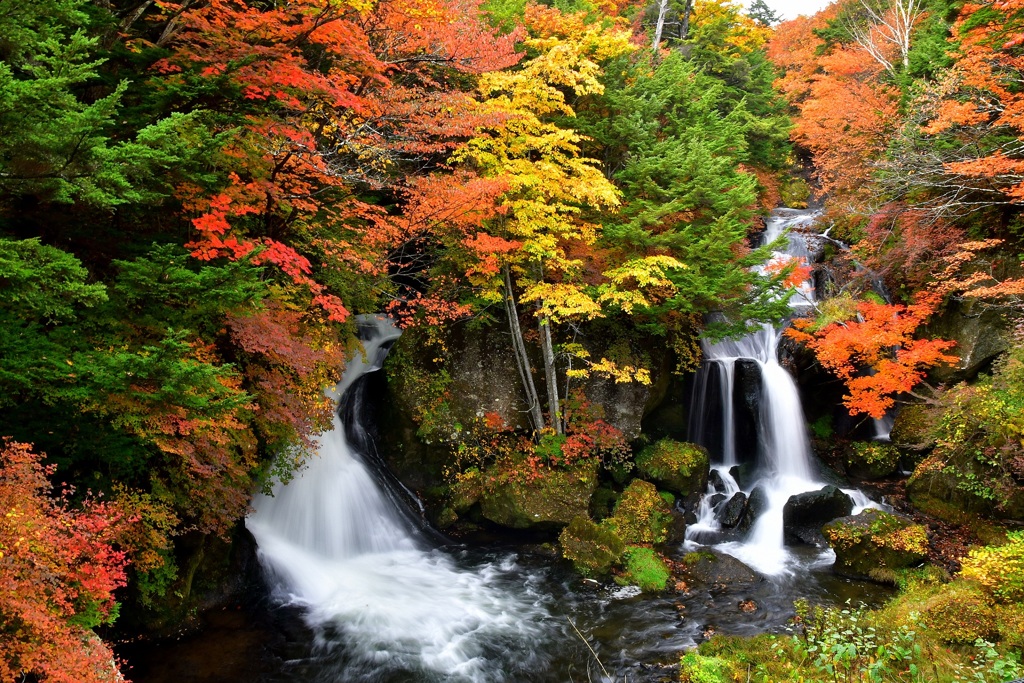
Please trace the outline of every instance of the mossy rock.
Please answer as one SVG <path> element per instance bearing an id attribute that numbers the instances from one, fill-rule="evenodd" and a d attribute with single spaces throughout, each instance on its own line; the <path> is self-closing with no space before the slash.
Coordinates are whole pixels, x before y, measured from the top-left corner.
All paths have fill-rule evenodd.
<path id="1" fill-rule="evenodd" d="M 926 558 L 928 548 L 927 529 L 907 518 L 875 509 L 869 509 L 857 514 L 836 519 L 823 527 L 822 532 L 837 556 L 832 570 L 843 576 L 860 579 L 877 580 L 895 570 L 918 565 Z"/>
<path id="2" fill-rule="evenodd" d="M 696 444 L 675 441 L 670 439 L 663 439 L 643 449 L 636 457 L 638 471 L 642 477 L 654 482 L 663 488 L 684 497 L 694 492 L 704 492 L 707 486 L 710 467 L 710 459 L 706 449 Z"/>
<path id="3" fill-rule="evenodd" d="M 847 451 L 845 466 L 849 475 L 866 480 L 880 479 L 891 475 L 897 471 L 900 458 L 900 451 L 890 443 L 874 441 L 870 442 L 853 442 Z"/>
<path id="4" fill-rule="evenodd" d="M 661 557 L 650 548 L 631 546 L 626 549 L 624 573 L 616 578 L 616 582 L 622 585 L 635 585 L 645 592 L 656 592 L 665 590 L 670 576 L 670 571 Z"/>
<path id="5" fill-rule="evenodd" d="M 576 570 L 585 576 L 598 577 L 608 574 L 613 566 L 620 560 L 626 548 L 621 539 L 611 530 L 595 523 L 583 516 L 576 516 L 559 536 L 562 556 L 572 562 Z"/>
<path id="6" fill-rule="evenodd" d="M 685 574 L 689 579 L 698 583 L 714 586 L 725 586 L 737 584 L 746 584 L 759 582 L 763 580 L 759 574 L 741 561 L 727 554 L 707 549 L 688 553 L 681 558 Z"/>
<path id="7" fill-rule="evenodd" d="M 484 490 L 483 479 L 478 468 L 471 468 L 465 472 L 460 474 L 455 482 L 449 488 L 449 508 L 458 514 L 463 514 L 480 501 Z"/>
<path id="8" fill-rule="evenodd" d="M 997 469 L 988 467 L 968 454 L 956 453 L 944 458 L 934 453 L 917 465 L 907 484 L 907 494 L 913 506 L 943 520 L 961 524 L 970 522 L 972 516 L 982 515 L 1003 519 L 1024 519 L 1024 489 Z"/>
<path id="9" fill-rule="evenodd" d="M 944 586 L 933 596 L 927 600 L 921 612 L 921 622 L 944 642 L 969 644 L 980 638 L 990 639 L 998 630 L 996 613 L 988 596 L 978 587 L 966 581 L 955 581 Z"/>
<path id="10" fill-rule="evenodd" d="M 632 482 L 623 492 L 615 506 L 613 515 L 600 523 L 615 533 L 627 544 L 657 544 L 665 541 L 672 519 L 671 508 L 652 483 L 637 479 Z"/>
<path id="11" fill-rule="evenodd" d="M 510 475 L 495 468 L 482 473 L 485 484 L 480 499 L 481 516 L 494 523 L 505 527 L 517 529 L 535 528 L 542 529 L 559 529 L 569 524 L 576 516 L 587 516 L 590 499 L 597 486 L 598 462 L 585 459 L 567 469 L 544 469 L 542 475 L 532 480 Z"/>
<path id="12" fill-rule="evenodd" d="M 891 444 L 901 451 L 917 457 L 931 450 L 935 445 L 934 429 L 941 410 L 935 407 L 924 404 L 914 404 L 903 407 L 897 414 L 890 435 Z"/>

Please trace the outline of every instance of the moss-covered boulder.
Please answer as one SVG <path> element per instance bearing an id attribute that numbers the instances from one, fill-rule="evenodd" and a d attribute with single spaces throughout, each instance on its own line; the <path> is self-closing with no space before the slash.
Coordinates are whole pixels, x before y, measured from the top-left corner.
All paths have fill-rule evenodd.
<path id="1" fill-rule="evenodd" d="M 837 555 L 833 570 L 842 576 L 886 582 L 891 580 L 894 570 L 914 566 L 924 561 L 928 548 L 927 529 L 907 518 L 871 508 L 858 514 L 837 519 L 822 527 L 822 533 Z"/>
<path id="2" fill-rule="evenodd" d="M 900 451 L 892 444 L 879 441 L 855 442 L 851 443 L 845 454 L 845 469 L 850 476 L 866 480 L 880 479 L 894 474 L 898 469 L 900 458 Z"/>
<path id="3" fill-rule="evenodd" d="M 481 513 L 485 519 L 502 526 L 517 529 L 535 528 L 542 529 L 559 529 L 569 524 L 576 516 L 587 516 L 590 499 L 597 486 L 598 462 L 591 460 L 582 460 L 567 469 L 546 468 L 540 477 L 531 478 L 496 467 L 486 471 L 482 475 L 485 483 L 479 500 Z"/>
<path id="4" fill-rule="evenodd" d="M 615 532 L 605 526 L 596 524 L 583 516 L 576 516 L 560 534 L 559 539 L 562 556 L 572 562 L 576 570 L 585 576 L 596 577 L 608 574 L 613 566 L 620 560 L 627 547 Z"/>
<path id="5" fill-rule="evenodd" d="M 904 406 L 896 415 L 890 434 L 890 440 L 893 446 L 913 457 L 919 457 L 932 449 L 935 445 L 935 426 L 941 412 L 940 408 L 921 403 Z"/>
<path id="6" fill-rule="evenodd" d="M 620 496 L 615 506 L 613 515 L 603 521 L 602 525 L 614 532 L 627 544 L 657 544 L 665 542 L 672 519 L 672 511 L 670 505 L 659 493 L 656 487 L 649 482 L 637 479 L 630 483 Z"/>
<path id="7" fill-rule="evenodd" d="M 980 515 L 1006 519 L 1024 519 L 1024 488 L 1004 472 L 975 457 L 966 448 L 950 452 L 934 453 L 918 464 L 907 483 L 907 494 L 913 506 L 943 520 L 958 523 L 969 522 L 972 516 Z"/>
<path id="8" fill-rule="evenodd" d="M 616 577 L 616 582 L 622 585 L 635 585 L 645 592 L 655 592 L 665 590 L 671 574 L 663 559 L 650 548 L 633 546 L 626 548 L 624 573 Z"/>
<path id="9" fill-rule="evenodd" d="M 998 631 L 996 611 L 987 595 L 978 587 L 967 581 L 955 581 L 944 586 L 933 596 L 927 600 L 920 614 L 922 623 L 940 639 L 949 643 L 972 643 L 979 638 L 990 638 Z"/>
<path id="10" fill-rule="evenodd" d="M 656 483 L 661 487 L 684 497 L 694 492 L 703 493 L 707 487 L 710 465 L 710 460 L 707 450 L 696 444 L 676 441 L 669 439 L 663 439 L 643 449 L 636 458 L 637 469 L 642 477 Z"/>

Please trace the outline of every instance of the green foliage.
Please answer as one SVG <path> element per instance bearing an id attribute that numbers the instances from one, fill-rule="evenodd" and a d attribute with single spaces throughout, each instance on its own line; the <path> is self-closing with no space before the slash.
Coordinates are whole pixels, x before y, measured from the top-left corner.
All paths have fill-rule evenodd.
<path id="1" fill-rule="evenodd" d="M 814 421 L 809 424 L 809 428 L 814 436 L 819 439 L 828 439 L 832 437 L 834 433 L 831 415 L 822 415 Z"/>
<path id="2" fill-rule="evenodd" d="M 18 241 L 0 238 L 0 309 L 24 321 L 35 321 L 42 324 L 73 320 L 82 308 L 91 308 L 107 300 L 106 288 L 101 284 L 87 284 L 88 273 L 79 260 L 67 252 L 42 244 L 36 239 Z"/>
<path id="3" fill-rule="evenodd" d="M 623 575 L 615 578 L 618 583 L 637 585 L 645 592 L 655 592 L 665 590 L 670 573 L 663 560 L 651 548 L 631 546 L 624 551 L 626 560 Z"/>
<path id="4" fill-rule="evenodd" d="M 720 658 L 704 656 L 692 651 L 682 657 L 680 663 L 680 682 L 685 683 L 728 683 L 729 679 L 727 672 L 726 664 Z"/>

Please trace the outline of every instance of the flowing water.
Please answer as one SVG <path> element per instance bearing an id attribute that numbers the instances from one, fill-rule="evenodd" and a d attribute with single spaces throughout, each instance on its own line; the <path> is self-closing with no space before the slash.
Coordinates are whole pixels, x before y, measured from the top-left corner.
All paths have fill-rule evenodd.
<path id="1" fill-rule="evenodd" d="M 695 381 L 692 405 L 705 407 L 692 412 L 691 439 L 710 447 L 721 482 L 706 495 L 700 506 L 698 523 L 687 527 L 687 538 L 690 548 L 709 544 L 769 576 L 787 575 L 816 565 L 830 564 L 834 556 L 829 549 L 811 557 L 805 552 L 795 552 L 784 543 L 783 508 L 792 495 L 819 489 L 826 484 L 814 464 L 798 390 L 794 379 L 778 362 L 778 346 L 783 330 L 766 325 L 744 338 L 703 344 L 705 363 Z M 748 495 L 760 487 L 768 504 L 745 537 L 723 530 L 716 519 L 717 507 L 708 502 L 714 493 L 724 493 L 727 498 L 741 488 L 729 471 L 740 461 L 747 465 L 749 483 L 741 489 Z M 737 452 L 736 392 L 737 364 L 743 362 L 746 368 L 756 368 L 759 379 L 759 412 L 754 426 L 757 436 L 755 452 Z M 817 212 L 783 209 L 775 211 L 769 219 L 764 239 L 767 244 L 785 235 L 785 247 L 772 259 L 782 261 L 797 258 L 809 263 L 811 254 L 807 235 L 797 230 L 812 223 Z M 799 285 L 790 303 L 796 310 L 812 305 L 816 299 L 810 280 Z M 874 504 L 857 490 L 845 490 L 855 501 L 854 513 Z"/>
<path id="2" fill-rule="evenodd" d="M 400 333 L 384 318 L 362 317 L 363 355 L 348 364 L 342 381 L 330 392 L 340 406 L 332 429 L 319 437 L 318 453 L 295 478 L 256 500 L 246 524 L 256 540 L 269 594 L 237 613 L 214 614 L 202 633 L 176 641 L 125 651 L 136 683 L 434 682 L 465 683 L 674 680 L 672 666 L 680 652 L 715 632 L 748 635 L 784 628 L 796 598 L 835 603 L 851 598 L 871 601 L 883 597 L 877 588 L 837 578 L 828 569 L 832 556 L 812 548 L 786 548 L 782 541 L 781 508 L 792 493 L 818 488 L 796 386 L 776 358 L 779 332 L 767 326 L 748 338 L 706 346 L 707 365 L 695 380 L 693 439 L 714 444 L 721 488 L 729 495 L 741 489 L 729 468 L 754 461 L 758 472 L 743 489 L 766 488 L 769 506 L 744 539 L 719 529 L 709 495 L 701 503 L 698 523 L 688 526 L 688 541 L 675 551 L 676 558 L 703 542 L 746 561 L 767 577 L 763 581 L 731 586 L 714 585 L 645 596 L 633 587 L 603 586 L 581 579 L 547 552 L 515 548 L 462 549 L 428 529 L 400 485 L 379 466 L 360 411 L 365 375 L 377 370 Z M 740 361 L 758 366 L 762 385 L 757 439 L 738 438 L 734 393 Z M 768 238 L 791 225 L 814 219 L 808 212 L 774 215 Z M 789 253 L 799 253 L 802 241 L 791 239 Z M 805 284 L 799 296 L 812 301 L 813 291 Z"/>

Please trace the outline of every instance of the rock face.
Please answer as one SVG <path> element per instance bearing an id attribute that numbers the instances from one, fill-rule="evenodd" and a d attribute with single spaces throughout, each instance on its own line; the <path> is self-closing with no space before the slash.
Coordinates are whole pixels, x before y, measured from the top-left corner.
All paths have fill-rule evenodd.
<path id="1" fill-rule="evenodd" d="M 641 476 L 656 483 L 661 487 L 683 497 L 695 492 L 704 492 L 707 487 L 710 465 L 708 451 L 701 446 L 669 439 L 663 439 L 643 449 L 636 458 L 637 467 Z"/>
<path id="2" fill-rule="evenodd" d="M 559 539 L 563 557 L 571 561 L 578 572 L 585 576 L 598 577 L 609 573 L 613 565 L 621 559 L 626 547 L 618 535 L 604 526 L 596 524 L 583 516 L 576 516 L 562 532 Z"/>
<path id="3" fill-rule="evenodd" d="M 747 510 L 748 503 L 746 494 L 742 492 L 737 492 L 719 509 L 716 515 L 717 519 L 721 525 L 727 528 L 733 528 L 739 525 L 743 518 Z"/>
<path id="4" fill-rule="evenodd" d="M 822 526 L 836 518 L 849 516 L 854 506 L 852 498 L 836 487 L 829 485 L 819 490 L 791 496 L 783 508 L 783 524 L 786 540 L 791 543 L 802 543 L 822 547 L 826 546 L 826 540 L 821 531 Z"/>
<path id="5" fill-rule="evenodd" d="M 897 414 L 890 435 L 891 444 L 902 451 L 912 455 L 919 455 L 930 451 L 935 445 L 935 439 L 933 433 L 935 423 L 940 416 L 941 410 L 925 404 L 914 404 L 903 407 Z"/>
<path id="6" fill-rule="evenodd" d="M 597 463 L 593 461 L 582 461 L 574 467 L 566 470 L 548 469 L 543 476 L 531 481 L 521 481 L 513 479 L 504 483 L 485 486 L 479 498 L 481 513 L 484 518 L 498 525 L 516 529 L 536 528 L 543 529 L 557 529 L 568 525 L 576 516 L 587 516 L 590 498 L 597 486 Z"/>
<path id="7" fill-rule="evenodd" d="M 953 353 L 961 359 L 955 366 L 941 366 L 931 371 L 930 377 L 937 382 L 950 384 L 972 378 L 993 359 L 1009 347 L 1009 335 L 1006 321 L 997 310 L 983 308 L 980 304 L 969 301 L 951 301 L 941 315 L 935 317 L 926 325 L 925 334 L 929 337 L 953 340 L 957 343 Z M 1006 259 L 1012 262 L 1020 259 Z"/>
<path id="8" fill-rule="evenodd" d="M 704 549 L 685 555 L 682 559 L 686 575 L 694 581 L 706 584 L 727 585 L 742 583 L 752 583 L 764 580 L 759 574 L 739 560 L 731 556 L 712 550 Z"/>
<path id="9" fill-rule="evenodd" d="M 821 530 L 837 556 L 833 569 L 837 574 L 851 578 L 874 580 L 881 582 L 892 582 L 892 570 L 911 567 L 923 562 L 927 555 L 928 543 L 926 528 L 907 518 L 878 510 L 868 509 L 857 515 L 843 517 L 830 522 Z"/>

